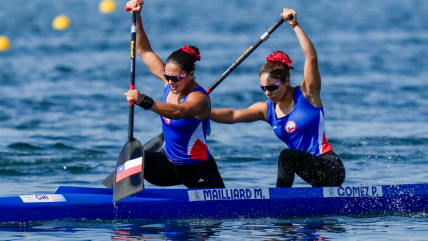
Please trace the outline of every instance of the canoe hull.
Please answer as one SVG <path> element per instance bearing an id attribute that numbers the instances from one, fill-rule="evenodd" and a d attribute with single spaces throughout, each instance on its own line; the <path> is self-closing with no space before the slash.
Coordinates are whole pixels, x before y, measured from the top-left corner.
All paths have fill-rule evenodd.
<path id="1" fill-rule="evenodd" d="M 61 187 L 53 194 L 0 197 L 0 222 L 19 222 L 68 219 L 114 220 L 123 219 L 204 219 L 278 218 L 318 216 L 342 216 L 376 214 L 385 215 L 400 215 L 412 212 L 425 212 L 428 208 L 428 184 L 411 184 L 407 185 L 342 187 L 322 188 L 258 188 L 206 189 L 144 189 L 139 193 L 113 204 L 112 199 L 113 189 L 101 188 Z"/>

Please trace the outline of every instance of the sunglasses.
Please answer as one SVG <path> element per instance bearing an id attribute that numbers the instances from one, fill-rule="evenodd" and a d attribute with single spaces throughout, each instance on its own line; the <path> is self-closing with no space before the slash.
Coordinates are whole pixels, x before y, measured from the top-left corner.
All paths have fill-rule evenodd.
<path id="1" fill-rule="evenodd" d="M 164 72 L 166 71 L 164 71 L 162 72 L 164 76 L 167 81 L 177 82 L 181 80 L 189 74 L 175 75 L 169 75 Z"/>
<path id="2" fill-rule="evenodd" d="M 279 81 L 279 82 L 268 85 L 263 85 L 261 84 L 259 85 L 263 91 L 264 93 L 267 89 L 270 92 L 272 92 L 279 88 L 279 86 L 282 82 L 283 81 Z"/>

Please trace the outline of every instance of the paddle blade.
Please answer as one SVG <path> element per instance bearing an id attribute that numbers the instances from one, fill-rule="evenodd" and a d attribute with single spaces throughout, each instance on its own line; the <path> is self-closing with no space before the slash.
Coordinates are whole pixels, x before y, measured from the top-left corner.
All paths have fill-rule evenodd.
<path id="1" fill-rule="evenodd" d="M 163 133 L 162 133 L 157 136 L 158 137 L 153 138 L 147 142 L 143 145 L 143 149 L 146 151 L 159 152 L 163 152 L 163 148 L 164 138 Z"/>
<path id="2" fill-rule="evenodd" d="M 131 141 L 126 142 L 117 160 L 116 167 L 113 177 L 114 177 L 113 194 L 113 202 L 116 202 L 129 196 L 141 191 L 144 187 L 144 177 L 143 154 L 143 147 L 139 141 L 135 139 Z"/>
<path id="3" fill-rule="evenodd" d="M 115 177 L 114 179 L 115 173 L 115 171 L 111 172 L 107 178 L 101 183 L 108 188 L 112 188 L 114 187 Z"/>
<path id="4" fill-rule="evenodd" d="M 143 145 L 143 150 L 147 151 L 158 152 L 163 152 L 163 141 L 164 143 L 163 133 L 161 133 L 161 134 L 156 137 L 155 137 L 148 141 Z M 114 187 L 115 179 L 115 171 L 112 171 L 109 176 L 102 182 L 103 184 L 104 185 L 109 188 L 113 188 Z"/>

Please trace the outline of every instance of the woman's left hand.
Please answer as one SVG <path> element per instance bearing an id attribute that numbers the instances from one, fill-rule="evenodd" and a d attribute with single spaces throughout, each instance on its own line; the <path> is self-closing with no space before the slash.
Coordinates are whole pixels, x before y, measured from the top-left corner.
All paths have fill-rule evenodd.
<path id="1" fill-rule="evenodd" d="M 281 17 L 283 17 L 286 22 L 290 25 L 292 25 L 296 23 L 297 23 L 297 14 L 295 10 L 291 9 L 284 8 L 282 14 L 281 12 Z M 291 15 L 293 16 L 293 19 L 292 20 L 288 20 L 288 16 Z"/>
<path id="2" fill-rule="evenodd" d="M 129 9 L 131 13 L 131 15 L 133 11 L 140 12 L 140 10 L 141 10 L 144 3 L 144 1 L 142 0 L 131 0 L 126 3 L 126 8 L 124 9 L 128 10 Z"/>

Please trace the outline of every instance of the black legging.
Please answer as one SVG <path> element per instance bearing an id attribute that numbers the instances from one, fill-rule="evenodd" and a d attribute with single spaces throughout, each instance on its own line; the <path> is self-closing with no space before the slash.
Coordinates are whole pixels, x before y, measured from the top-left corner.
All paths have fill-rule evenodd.
<path id="1" fill-rule="evenodd" d="M 183 184 L 189 188 L 225 188 L 223 181 L 215 161 L 212 155 L 205 161 L 201 163 L 186 165 L 175 164 L 168 160 L 164 153 L 160 152 L 144 151 L 144 178 L 152 184 L 160 186 L 169 186 Z"/>
<path id="2" fill-rule="evenodd" d="M 277 187 L 291 187 L 294 181 L 295 174 L 299 175 L 302 179 L 314 187 L 333 186 L 339 186 L 344 182 L 345 176 L 345 168 L 339 156 L 332 151 L 323 154 L 319 156 L 312 155 L 306 152 L 292 149 L 284 149 L 281 153 L 278 159 L 278 168 Z"/>

